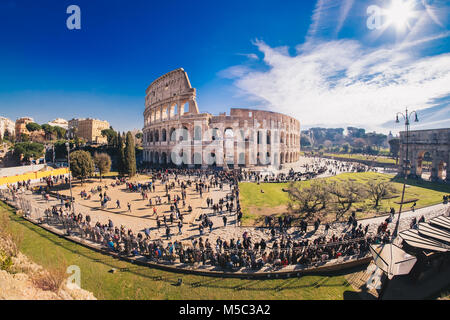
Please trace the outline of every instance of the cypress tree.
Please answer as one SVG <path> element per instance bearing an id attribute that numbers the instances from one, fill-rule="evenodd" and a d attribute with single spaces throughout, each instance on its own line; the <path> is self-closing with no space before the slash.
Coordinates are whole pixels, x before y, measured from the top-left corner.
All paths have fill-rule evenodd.
<path id="1" fill-rule="evenodd" d="M 128 177 L 133 177 L 136 173 L 136 164 L 135 151 L 135 147 L 134 138 L 130 131 L 128 131 L 126 136 L 125 157 L 125 165 L 126 173 L 130 176 Z"/>
<path id="2" fill-rule="evenodd" d="M 124 144 L 122 136 L 119 131 L 118 136 L 118 144 L 117 148 L 118 158 L 117 164 L 118 162 L 118 169 L 119 175 L 123 176 L 126 172 L 125 167 L 125 159 Z"/>

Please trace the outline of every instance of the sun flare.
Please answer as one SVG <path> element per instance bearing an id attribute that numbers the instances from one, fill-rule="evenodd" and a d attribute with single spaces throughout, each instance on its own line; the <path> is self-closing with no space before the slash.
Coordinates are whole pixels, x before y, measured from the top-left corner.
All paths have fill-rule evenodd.
<path id="1" fill-rule="evenodd" d="M 387 25 L 394 25 L 398 30 L 402 30 L 406 27 L 410 28 L 409 20 L 415 16 L 414 7 L 414 1 L 410 0 L 392 0 L 391 5 L 386 11 Z"/>

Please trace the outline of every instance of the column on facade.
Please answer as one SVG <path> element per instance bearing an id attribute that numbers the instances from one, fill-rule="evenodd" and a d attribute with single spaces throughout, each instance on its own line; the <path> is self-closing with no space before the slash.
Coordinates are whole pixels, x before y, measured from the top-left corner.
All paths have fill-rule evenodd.
<path id="1" fill-rule="evenodd" d="M 446 181 L 449 182 L 450 182 L 450 150 L 447 150 L 446 161 L 446 166 L 447 164 L 446 171 Z"/>
<path id="2" fill-rule="evenodd" d="M 439 171 L 439 158 L 437 152 L 432 152 L 432 157 L 431 174 L 431 180 L 434 181 L 439 179 L 438 175 Z"/>

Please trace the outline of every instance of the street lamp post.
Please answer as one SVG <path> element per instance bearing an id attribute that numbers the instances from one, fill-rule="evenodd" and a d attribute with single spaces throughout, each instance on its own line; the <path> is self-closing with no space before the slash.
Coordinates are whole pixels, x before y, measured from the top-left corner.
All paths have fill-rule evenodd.
<path id="1" fill-rule="evenodd" d="M 410 120 L 412 115 L 415 114 L 414 122 L 418 122 L 418 116 L 416 111 L 413 111 L 408 114 L 408 110 L 407 107 L 404 114 L 399 111 L 396 115 L 396 123 L 399 123 L 399 114 L 403 117 L 405 122 L 406 136 L 406 156 L 405 160 L 403 164 L 403 168 L 404 180 L 401 201 L 399 211 L 398 219 L 392 237 L 393 242 L 396 237 L 398 232 L 401 212 L 402 212 L 402 208 L 404 199 L 406 184 L 409 172 L 410 166 L 410 162 L 408 158 L 409 154 L 409 134 Z"/>
<path id="2" fill-rule="evenodd" d="M 404 199 L 406 184 L 409 172 L 410 167 L 409 154 L 409 134 L 410 120 L 412 115 L 415 115 L 414 122 L 419 122 L 417 112 L 415 111 L 408 113 L 408 109 L 406 107 L 405 113 L 398 112 L 396 115 L 396 123 L 399 123 L 399 114 L 403 117 L 405 122 L 406 136 L 406 156 L 403 162 L 403 168 L 404 180 L 402 193 L 399 211 L 398 217 L 395 228 L 393 232 L 391 241 L 389 244 L 383 245 L 381 250 L 379 254 L 374 255 L 374 259 L 380 257 L 381 251 L 385 248 L 390 251 L 390 260 L 387 266 L 386 270 L 382 270 L 388 275 L 382 286 L 379 294 L 377 299 L 382 299 L 385 293 L 391 278 L 395 275 L 393 271 L 394 259 L 393 254 L 394 242 L 396 239 L 398 232 L 401 215 Z"/>
<path id="3" fill-rule="evenodd" d="M 66 142 L 66 147 L 68 155 L 68 160 L 69 174 L 69 178 L 70 196 L 70 203 L 72 211 L 73 213 L 74 211 L 74 207 L 72 193 L 71 177 L 70 164 L 70 146 L 69 142 Z"/>

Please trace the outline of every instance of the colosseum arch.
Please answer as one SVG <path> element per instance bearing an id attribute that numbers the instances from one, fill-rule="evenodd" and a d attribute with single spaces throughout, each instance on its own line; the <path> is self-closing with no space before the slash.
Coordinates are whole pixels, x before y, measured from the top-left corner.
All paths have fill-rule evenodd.
<path id="1" fill-rule="evenodd" d="M 173 126 L 170 130 L 170 132 L 169 137 L 171 142 L 173 142 L 177 141 L 176 132 L 176 130 Z"/>
<path id="2" fill-rule="evenodd" d="M 432 130 L 418 130 L 409 132 L 408 145 L 406 142 L 406 132 L 401 132 L 400 137 L 399 174 L 403 174 L 406 157 L 406 151 L 408 148 L 408 160 L 410 164 L 410 175 L 417 178 L 422 178 L 424 175 L 424 168 L 429 167 L 429 179 L 433 181 L 450 181 L 450 170 L 449 166 L 450 158 L 450 129 L 436 129 Z"/>
<path id="3" fill-rule="evenodd" d="M 168 163 L 168 159 L 167 154 L 166 152 L 162 152 L 161 157 L 161 164 L 166 164 Z"/>
<path id="4" fill-rule="evenodd" d="M 175 103 L 170 103 L 169 106 L 169 119 L 174 119 L 178 114 L 177 108 L 177 104 Z"/>

